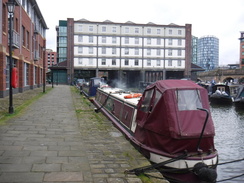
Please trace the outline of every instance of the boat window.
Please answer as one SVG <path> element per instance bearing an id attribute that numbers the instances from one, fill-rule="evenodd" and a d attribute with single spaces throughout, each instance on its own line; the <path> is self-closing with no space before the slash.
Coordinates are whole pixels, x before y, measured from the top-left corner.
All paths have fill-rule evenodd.
<path id="1" fill-rule="evenodd" d="M 150 103 L 153 93 L 154 90 L 149 90 L 145 92 L 145 96 L 143 101 L 142 102 L 141 109 L 139 110 L 146 112 L 148 112 L 150 108 Z"/>
<path id="2" fill-rule="evenodd" d="M 177 90 L 176 92 L 176 96 L 178 105 L 178 109 L 181 111 L 186 110 L 197 110 L 197 108 L 202 108 L 202 105 L 199 90 Z"/>
<path id="3" fill-rule="evenodd" d="M 156 90 L 154 102 L 154 105 L 155 107 L 161 97 L 163 95 L 157 90 Z"/>

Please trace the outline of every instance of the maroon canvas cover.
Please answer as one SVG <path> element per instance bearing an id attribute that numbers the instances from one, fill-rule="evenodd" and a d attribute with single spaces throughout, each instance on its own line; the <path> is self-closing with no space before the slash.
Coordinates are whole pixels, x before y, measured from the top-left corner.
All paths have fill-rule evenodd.
<path id="1" fill-rule="evenodd" d="M 142 143 L 151 148 L 161 149 L 169 153 L 175 153 L 186 150 L 191 151 L 195 151 L 206 117 L 206 112 L 199 110 L 179 110 L 177 95 L 180 92 L 184 90 L 198 92 L 201 103 L 201 107 L 210 111 L 207 90 L 191 81 L 183 80 L 161 80 L 147 87 L 141 99 L 138 104 L 138 109 L 136 121 L 138 125 L 134 136 Z M 201 149 L 204 150 L 214 149 L 213 138 L 215 134 L 213 121 L 210 113 L 203 135 L 203 139 L 201 145 Z M 160 93 L 159 98 L 154 106 L 155 95 L 152 96 L 151 108 L 149 112 L 140 111 L 146 92 L 152 91 Z"/>

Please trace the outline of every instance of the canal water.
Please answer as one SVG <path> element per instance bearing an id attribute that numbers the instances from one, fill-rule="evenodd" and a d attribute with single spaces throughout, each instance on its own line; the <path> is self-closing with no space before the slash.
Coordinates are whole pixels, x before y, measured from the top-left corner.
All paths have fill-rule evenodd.
<path id="1" fill-rule="evenodd" d="M 230 162 L 236 160 L 244 158 L 244 107 L 238 108 L 234 105 L 225 106 L 211 105 L 211 112 L 215 127 L 216 136 L 215 137 L 215 147 L 218 151 L 219 155 L 219 164 L 226 162 Z M 231 183 L 244 183 L 244 175 L 234 179 L 230 180 L 222 181 L 223 180 L 228 179 L 232 177 L 244 174 L 244 161 L 235 162 L 227 164 L 219 165 L 217 169 L 218 173 L 218 182 Z"/>

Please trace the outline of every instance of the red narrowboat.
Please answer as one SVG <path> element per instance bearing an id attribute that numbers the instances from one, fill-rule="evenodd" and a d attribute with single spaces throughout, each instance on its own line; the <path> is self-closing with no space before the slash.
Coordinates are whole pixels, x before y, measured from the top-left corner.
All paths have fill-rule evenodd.
<path id="1" fill-rule="evenodd" d="M 215 182 L 217 177 L 216 168 L 218 161 L 218 154 L 214 144 L 214 137 L 215 133 L 213 121 L 211 117 L 207 90 L 191 81 L 183 80 L 160 80 L 148 86 L 142 94 L 133 95 L 135 93 L 129 93 L 117 88 L 103 87 L 98 88 L 94 101 L 93 101 L 97 108 L 96 111 L 102 111 L 113 123 L 135 146 L 138 150 L 156 166 L 168 180 L 188 183 Z"/>

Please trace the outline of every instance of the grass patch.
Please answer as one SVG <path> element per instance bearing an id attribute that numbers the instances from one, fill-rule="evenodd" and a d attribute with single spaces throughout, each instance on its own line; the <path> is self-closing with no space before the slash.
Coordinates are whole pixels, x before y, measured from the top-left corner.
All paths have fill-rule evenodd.
<path id="1" fill-rule="evenodd" d="M 41 92 L 36 95 L 33 97 L 29 99 L 24 100 L 24 102 L 20 105 L 14 108 L 14 112 L 13 114 L 9 114 L 8 112 L 1 114 L 0 125 L 6 124 L 5 123 L 6 121 L 12 118 L 16 117 L 24 112 L 25 109 L 35 101 L 42 97 L 44 95 L 48 93 L 52 88 L 50 87 L 51 88 L 46 88 L 45 93 Z"/>

